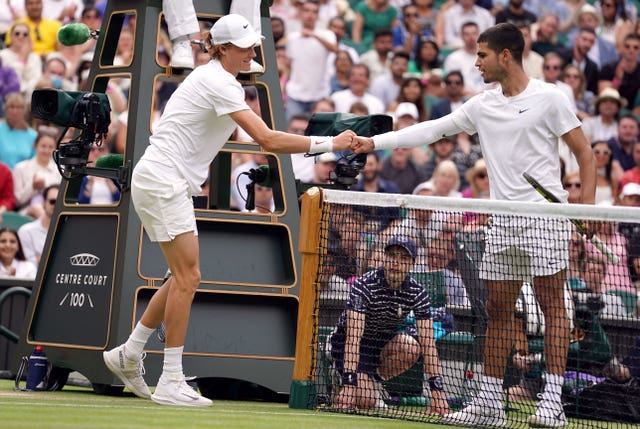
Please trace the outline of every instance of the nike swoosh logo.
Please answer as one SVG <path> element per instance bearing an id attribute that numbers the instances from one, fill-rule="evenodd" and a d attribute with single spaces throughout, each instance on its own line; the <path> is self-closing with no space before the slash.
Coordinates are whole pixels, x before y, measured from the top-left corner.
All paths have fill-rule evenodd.
<path id="1" fill-rule="evenodd" d="M 521 114 L 531 109 L 529 108 L 523 108 L 525 109 L 521 109 L 517 112 L 520 114 Z"/>
<path id="2" fill-rule="evenodd" d="M 243 26 L 243 29 L 246 29 L 248 26 L 248 24 L 247 24 Z"/>

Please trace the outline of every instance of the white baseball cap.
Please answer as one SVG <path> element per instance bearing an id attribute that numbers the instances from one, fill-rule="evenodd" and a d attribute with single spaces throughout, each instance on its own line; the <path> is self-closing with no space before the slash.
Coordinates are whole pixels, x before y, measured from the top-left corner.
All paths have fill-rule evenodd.
<path id="1" fill-rule="evenodd" d="M 394 114 L 396 119 L 400 118 L 407 115 L 411 117 L 416 120 L 420 119 L 419 118 L 419 113 L 417 107 L 414 103 L 406 102 L 399 103 L 395 110 Z"/>
<path id="2" fill-rule="evenodd" d="M 316 163 L 326 163 L 337 162 L 337 158 L 334 152 L 326 152 L 319 155 L 315 158 Z"/>
<path id="3" fill-rule="evenodd" d="M 632 183 L 627 183 L 623 188 L 620 194 L 620 198 L 622 198 L 628 196 L 636 195 L 640 195 L 640 184 L 631 182 Z"/>
<path id="4" fill-rule="evenodd" d="M 221 45 L 226 43 L 230 43 L 241 48 L 247 48 L 260 45 L 264 37 L 255 31 L 250 22 L 244 16 L 237 14 L 230 14 L 222 17 L 215 22 L 211 29 L 212 42 L 216 45 Z"/>

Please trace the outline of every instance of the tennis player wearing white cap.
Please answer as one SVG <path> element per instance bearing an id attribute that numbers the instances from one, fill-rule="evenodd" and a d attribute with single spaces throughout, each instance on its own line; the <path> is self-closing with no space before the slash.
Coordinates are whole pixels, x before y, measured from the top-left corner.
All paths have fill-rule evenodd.
<path id="1" fill-rule="evenodd" d="M 199 248 L 192 196 L 199 194 L 201 184 L 205 182 L 212 161 L 237 126 L 241 126 L 265 151 L 284 153 L 312 152 L 317 153 L 348 149 L 355 134 L 348 130 L 335 137 L 308 137 L 271 130 L 246 104 L 243 88 L 236 79 L 238 73 L 249 70 L 250 62 L 255 56 L 254 48 L 264 39 L 243 16 L 231 14 L 218 19 L 204 39 L 212 61 L 193 70 L 172 95 L 159 122 L 154 128 L 149 145 L 134 169 L 132 178 L 131 195 L 135 208 L 150 239 L 159 243 L 173 276 L 157 290 L 129 338 L 124 344 L 104 353 L 105 364 L 131 390 L 139 397 L 148 398 L 159 404 L 186 406 L 209 406 L 212 402 L 195 391 L 185 381 L 182 366 L 182 356 L 192 300 L 200 281 Z M 166 326 L 166 337 L 163 370 L 153 396 L 144 380 L 142 363 L 143 349 L 149 337 L 164 319 Z"/>

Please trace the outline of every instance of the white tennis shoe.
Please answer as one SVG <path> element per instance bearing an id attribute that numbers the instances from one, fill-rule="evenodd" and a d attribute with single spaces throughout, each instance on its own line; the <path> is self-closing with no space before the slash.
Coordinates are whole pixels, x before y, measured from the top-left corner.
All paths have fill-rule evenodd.
<path id="1" fill-rule="evenodd" d="M 193 52 L 191 46 L 191 42 L 188 40 L 181 40 L 173 43 L 173 47 L 170 62 L 170 66 L 173 68 L 178 68 L 193 69 L 195 65 L 194 60 Z"/>
<path id="2" fill-rule="evenodd" d="M 103 359 L 108 369 L 122 381 L 126 387 L 132 391 L 137 396 L 146 399 L 151 398 L 151 392 L 143 377 L 145 372 L 143 364 L 144 353 L 141 354 L 139 359 L 130 359 L 125 355 L 124 344 L 109 351 L 103 352 Z"/>
<path id="3" fill-rule="evenodd" d="M 184 375 L 180 374 L 174 377 L 163 374 L 160 379 L 154 393 L 150 396 L 153 402 L 164 405 L 183 406 L 211 406 L 214 402 L 200 395 L 196 390 L 187 384 Z"/>
<path id="4" fill-rule="evenodd" d="M 485 403 L 477 399 L 459 411 L 454 413 L 443 415 L 441 421 L 451 425 L 456 425 L 480 427 L 485 428 L 489 427 L 494 428 L 499 428 L 505 426 L 506 422 L 505 412 L 501 403 L 497 402 L 494 404 Z"/>
<path id="5" fill-rule="evenodd" d="M 558 428 L 568 426 L 568 421 L 565 415 L 562 405 L 559 401 L 550 399 L 547 395 L 543 393 L 535 414 L 529 416 L 527 421 L 531 427 L 546 428 Z"/>

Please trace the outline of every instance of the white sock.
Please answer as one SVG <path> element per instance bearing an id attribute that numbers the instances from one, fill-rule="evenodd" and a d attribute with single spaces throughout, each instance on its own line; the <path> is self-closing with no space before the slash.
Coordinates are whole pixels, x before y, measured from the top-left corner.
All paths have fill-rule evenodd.
<path id="1" fill-rule="evenodd" d="M 485 401 L 489 403 L 495 403 L 502 404 L 502 392 L 503 380 L 495 377 L 483 376 L 482 381 L 479 397 Z"/>
<path id="2" fill-rule="evenodd" d="M 130 359 L 138 359 L 144 348 L 149 338 L 155 329 L 147 327 L 138 322 L 135 327 L 133 331 L 128 339 L 125 343 L 125 356 Z"/>
<path id="3" fill-rule="evenodd" d="M 544 391 L 551 399 L 559 401 L 561 400 L 562 386 L 564 382 L 564 376 L 560 375 L 548 373 L 545 376 L 545 386 Z"/>
<path id="4" fill-rule="evenodd" d="M 165 348 L 164 351 L 163 374 L 182 375 L 182 357 L 184 346 L 179 347 Z"/>

